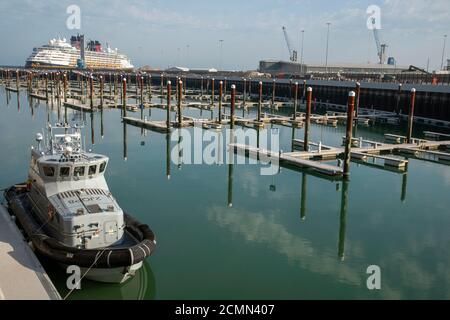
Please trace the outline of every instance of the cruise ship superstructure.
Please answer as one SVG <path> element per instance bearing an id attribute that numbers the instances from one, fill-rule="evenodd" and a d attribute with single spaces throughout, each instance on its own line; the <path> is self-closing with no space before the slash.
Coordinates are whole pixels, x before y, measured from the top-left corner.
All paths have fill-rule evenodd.
<path id="1" fill-rule="evenodd" d="M 128 57 L 124 54 L 118 52 L 118 49 L 112 49 L 108 46 L 104 51 L 99 41 L 91 40 L 88 42 L 86 47 L 84 47 L 84 36 L 77 35 L 71 37 L 70 44 L 65 38 L 51 39 L 49 43 L 37 48 L 34 48 L 32 53 L 26 61 L 25 67 L 42 68 L 40 67 L 53 68 L 75 68 L 80 67 L 80 58 L 84 57 L 82 66 L 89 69 L 113 69 L 128 70 L 134 67 Z"/>

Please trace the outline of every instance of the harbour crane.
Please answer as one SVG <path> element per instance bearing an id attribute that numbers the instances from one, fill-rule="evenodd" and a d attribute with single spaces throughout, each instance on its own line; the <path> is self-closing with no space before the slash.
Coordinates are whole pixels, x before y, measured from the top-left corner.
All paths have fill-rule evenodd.
<path id="1" fill-rule="evenodd" d="M 379 32 L 377 27 L 376 26 L 376 19 L 374 18 L 372 18 L 373 31 L 376 44 L 377 48 L 377 54 L 379 58 L 379 64 L 383 65 L 384 64 L 386 63 L 386 49 L 388 46 L 387 44 L 381 43 L 380 38 Z"/>
<path id="2" fill-rule="evenodd" d="M 290 61 L 295 62 L 297 62 L 297 55 L 298 55 L 296 50 L 293 50 L 287 33 L 286 28 L 284 25 L 282 28 L 287 46 L 289 53 L 289 57 Z"/>

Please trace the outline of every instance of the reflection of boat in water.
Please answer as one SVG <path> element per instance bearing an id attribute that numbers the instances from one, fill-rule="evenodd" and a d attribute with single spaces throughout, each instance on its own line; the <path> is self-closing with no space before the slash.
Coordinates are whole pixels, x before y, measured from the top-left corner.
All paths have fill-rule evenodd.
<path id="1" fill-rule="evenodd" d="M 35 247 L 39 253 L 63 265 L 74 265 L 79 266 L 83 275 L 89 279 L 104 282 L 124 282 L 135 274 L 142 266 L 144 259 L 152 253 L 156 245 L 154 234 L 147 225 L 141 223 L 123 212 L 109 191 L 104 175 L 109 159 L 105 156 L 83 151 L 80 127 L 76 126 L 58 125 L 54 127 L 49 126 L 49 134 L 45 141 L 42 134 L 37 135 L 38 147 L 32 149 L 32 157 L 30 165 L 28 183 L 11 187 L 4 193 L 10 209 L 17 218 Z M 52 133 L 58 130 L 63 132 L 59 134 Z M 45 146 L 41 146 L 43 139 Z"/>
<path id="2" fill-rule="evenodd" d="M 58 290 L 61 296 L 66 299 L 75 300 L 82 300 L 86 299 L 91 300 L 151 300 L 155 298 L 156 292 L 156 283 L 154 274 L 149 263 L 144 260 L 141 268 L 136 273 L 134 277 L 127 281 L 121 284 L 111 283 L 102 283 L 86 280 L 82 281 L 80 290 L 74 290 L 70 292 L 67 288 L 66 279 L 67 281 L 67 274 L 48 259 L 43 258 L 40 260 L 55 286 Z"/>

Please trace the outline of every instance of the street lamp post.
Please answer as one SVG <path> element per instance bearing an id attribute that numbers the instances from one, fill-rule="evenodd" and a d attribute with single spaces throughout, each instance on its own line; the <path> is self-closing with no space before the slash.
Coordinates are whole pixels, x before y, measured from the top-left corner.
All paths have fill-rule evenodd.
<path id="1" fill-rule="evenodd" d="M 444 37 L 444 41 L 442 55 L 441 65 L 441 69 L 439 70 L 443 70 L 444 66 L 445 51 L 446 47 L 447 34 L 445 34 Z"/>
<path id="2" fill-rule="evenodd" d="M 303 62 L 304 46 L 304 36 L 305 30 L 301 30 L 302 35 L 301 44 L 301 50 L 300 65 L 302 69 Z"/>
<path id="3" fill-rule="evenodd" d="M 222 57 L 223 51 L 222 53 L 223 49 L 223 41 L 225 40 L 220 39 L 222 40 L 219 40 L 220 51 L 219 56 L 220 62 L 219 60 L 219 64 L 220 70 L 218 71 L 222 71 L 223 67 L 222 65 L 223 55 Z"/>
<path id="4" fill-rule="evenodd" d="M 327 22 L 327 35 L 326 52 L 326 61 L 325 65 L 326 73 L 328 73 L 328 60 L 329 44 L 329 39 L 330 27 L 331 23 L 329 22 Z"/>

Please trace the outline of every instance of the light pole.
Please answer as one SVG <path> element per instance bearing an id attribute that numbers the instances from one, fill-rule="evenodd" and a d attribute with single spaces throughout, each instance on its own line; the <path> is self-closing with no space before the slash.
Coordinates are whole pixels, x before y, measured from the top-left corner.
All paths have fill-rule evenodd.
<path id="1" fill-rule="evenodd" d="M 444 41 L 442 55 L 441 66 L 440 70 L 443 70 L 444 66 L 444 62 L 445 52 L 446 46 L 447 34 L 445 34 L 444 37 Z"/>
<path id="2" fill-rule="evenodd" d="M 302 35 L 301 46 L 301 52 L 300 63 L 302 69 L 303 60 L 304 48 L 304 36 L 305 30 L 301 30 Z"/>
<path id="3" fill-rule="evenodd" d="M 327 24 L 327 35 L 326 52 L 326 64 L 325 62 L 326 73 L 328 73 L 328 59 L 329 43 L 329 39 L 330 27 L 331 23 L 329 22 L 325 23 Z"/>
<path id="4" fill-rule="evenodd" d="M 303 61 L 304 47 L 304 38 L 305 30 L 301 30 L 302 35 L 301 42 L 301 53 L 300 62 L 302 65 Z"/>
<path id="5" fill-rule="evenodd" d="M 186 46 L 187 53 L 186 51 L 186 67 L 188 67 L 189 61 L 189 52 L 190 46 L 188 43 Z"/>
<path id="6" fill-rule="evenodd" d="M 223 56 L 222 58 L 223 42 L 225 40 L 220 39 L 219 42 L 220 49 L 219 60 L 220 58 L 219 64 L 220 70 L 218 71 L 222 71 L 223 65 L 222 67 L 222 62 Z"/>

